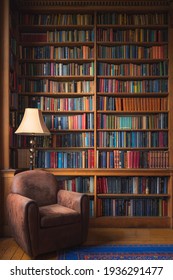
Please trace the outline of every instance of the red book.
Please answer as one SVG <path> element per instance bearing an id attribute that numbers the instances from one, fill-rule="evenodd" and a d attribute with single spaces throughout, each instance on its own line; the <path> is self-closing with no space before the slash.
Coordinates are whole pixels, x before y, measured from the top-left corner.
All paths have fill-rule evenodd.
<path id="1" fill-rule="evenodd" d="M 21 36 L 21 41 L 24 42 L 47 42 L 47 34 L 45 33 L 22 33 Z"/>

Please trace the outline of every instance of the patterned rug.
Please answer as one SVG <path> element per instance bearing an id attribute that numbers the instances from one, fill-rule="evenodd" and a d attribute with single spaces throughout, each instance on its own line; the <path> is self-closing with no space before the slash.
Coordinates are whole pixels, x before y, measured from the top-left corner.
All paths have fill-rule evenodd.
<path id="1" fill-rule="evenodd" d="M 173 260 L 173 244 L 169 244 L 171 245 L 111 245 L 89 246 L 84 246 L 76 247 L 72 249 L 63 251 L 58 253 L 57 259 L 62 260 Z"/>

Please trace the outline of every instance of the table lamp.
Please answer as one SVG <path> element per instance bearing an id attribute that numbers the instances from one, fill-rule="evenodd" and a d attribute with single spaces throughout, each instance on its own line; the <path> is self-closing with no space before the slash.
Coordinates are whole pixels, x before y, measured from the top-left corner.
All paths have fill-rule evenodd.
<path id="1" fill-rule="evenodd" d="M 32 170 L 34 166 L 35 153 L 35 149 L 36 143 L 34 137 L 35 136 L 43 136 L 50 135 L 50 133 L 44 122 L 44 121 L 41 110 L 40 110 L 36 108 L 26 108 L 24 114 L 23 118 L 18 128 L 15 132 L 17 134 L 22 135 L 26 135 L 30 136 L 30 150 L 29 148 L 30 154 L 30 169 Z"/>

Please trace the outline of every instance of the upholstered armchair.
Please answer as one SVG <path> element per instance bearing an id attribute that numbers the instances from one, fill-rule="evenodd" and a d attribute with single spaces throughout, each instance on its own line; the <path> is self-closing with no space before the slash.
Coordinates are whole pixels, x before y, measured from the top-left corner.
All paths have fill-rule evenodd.
<path id="1" fill-rule="evenodd" d="M 85 241 L 87 237 L 89 217 L 89 197 L 85 194 L 59 189 L 58 182 L 53 174 L 40 170 L 29 170 L 17 174 L 14 177 L 10 193 L 7 198 L 7 207 L 9 222 L 11 229 L 11 233 L 18 244 L 22 247 L 25 252 L 33 258 L 41 254 L 66 248 L 81 244 Z"/>

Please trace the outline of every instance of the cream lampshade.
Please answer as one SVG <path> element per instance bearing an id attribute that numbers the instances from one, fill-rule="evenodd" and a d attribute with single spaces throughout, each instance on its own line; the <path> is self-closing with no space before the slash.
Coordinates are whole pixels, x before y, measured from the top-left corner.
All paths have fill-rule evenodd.
<path id="1" fill-rule="evenodd" d="M 22 135 L 26 135 L 31 136 L 30 143 L 30 169 L 33 169 L 35 153 L 35 148 L 36 142 L 35 144 L 34 136 L 43 136 L 50 135 L 50 133 L 44 122 L 44 121 L 41 110 L 40 110 L 36 108 L 26 108 L 24 114 L 23 118 L 18 128 L 15 132 L 17 134 Z"/>

